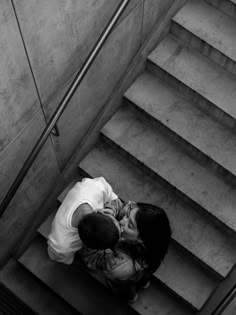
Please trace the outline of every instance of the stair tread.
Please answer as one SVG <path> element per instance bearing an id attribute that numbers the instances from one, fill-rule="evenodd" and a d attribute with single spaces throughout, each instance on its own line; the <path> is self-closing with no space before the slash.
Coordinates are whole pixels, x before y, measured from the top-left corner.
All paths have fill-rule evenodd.
<path id="1" fill-rule="evenodd" d="M 234 20 L 236 20 L 236 0 L 205 0 L 208 4 L 216 8 L 220 11 L 222 12 Z"/>
<path id="2" fill-rule="evenodd" d="M 151 282 L 150 288 L 143 290 L 139 291 L 139 299 L 131 306 L 135 309 L 142 315 L 181 315 L 194 315 L 195 311 L 191 310 L 188 306 L 185 305 L 175 297 L 174 297 L 167 292 L 165 288 L 160 285 Z"/>
<path id="3" fill-rule="evenodd" d="M 180 218 L 176 220 L 175 215 L 179 216 L 179 211 L 183 212 L 181 202 L 178 206 L 178 201 L 171 197 L 169 193 L 149 178 L 138 168 L 130 163 L 123 157 L 118 154 L 106 144 L 101 143 L 94 148 L 90 152 L 80 164 L 80 168 L 91 176 L 95 177 L 103 175 L 122 199 L 127 200 L 147 201 L 154 204 L 157 204 L 165 209 L 170 218 L 171 223 L 177 224 L 172 226 L 174 239 L 177 234 L 181 235 L 180 230 L 184 230 L 190 224 L 183 216 L 182 225 Z M 216 278 L 211 276 L 210 272 L 203 271 L 202 266 L 197 266 L 196 262 L 186 256 L 186 254 L 178 253 L 172 245 L 164 263 L 157 272 L 157 276 L 161 281 L 196 307 L 198 307 L 204 302 L 204 298 L 213 290 L 217 282 Z M 185 242 L 190 238 L 194 243 L 193 236 L 189 237 L 190 229 L 188 228 L 185 236 Z M 198 293 L 202 290 L 202 286 L 206 287 L 206 292 L 200 297 Z M 213 251 L 217 240 L 212 239 Z M 192 232 L 198 231 L 192 226 Z M 209 238 L 205 234 L 206 244 Z M 201 243 L 204 244 L 204 235 Z M 214 253 L 212 257 L 214 261 Z"/>
<path id="4" fill-rule="evenodd" d="M 82 180 L 82 177 L 78 176 L 78 177 L 68 184 L 66 187 L 61 193 L 58 197 L 57 200 L 61 203 L 63 201 L 67 194 L 73 187 L 76 183 L 77 182 Z"/>
<path id="5" fill-rule="evenodd" d="M 41 237 L 37 237 L 19 260 L 21 264 L 22 264 L 44 283 L 61 297 L 71 304 L 76 309 L 82 313 L 87 315 L 102 314 L 120 315 L 125 314 L 138 314 L 131 307 L 117 299 L 111 293 L 108 289 L 104 287 L 86 273 L 78 269 L 78 273 L 69 269 L 68 266 L 55 262 L 51 261 L 47 253 L 45 240 Z"/>
<path id="6" fill-rule="evenodd" d="M 51 230 L 51 225 L 53 220 L 56 213 L 56 211 L 55 211 L 51 213 L 41 225 L 38 229 L 39 233 L 45 238 L 47 239 L 48 236 Z"/>
<path id="7" fill-rule="evenodd" d="M 230 3 L 236 4 L 236 0 L 224 0 Z M 211 0 L 205 0 L 211 4 L 212 1 Z M 218 0 L 218 1 L 220 1 Z M 215 2 L 213 1 L 213 2 Z M 217 0 L 216 0 L 217 1 Z"/>
<path id="8" fill-rule="evenodd" d="M 200 310 L 218 284 L 218 281 L 208 275 L 210 274 L 200 266 L 187 255 L 178 250 L 172 245 L 171 245 L 167 254 L 164 262 L 156 272 L 155 276 L 159 279 L 166 285 L 196 308 L 196 309 Z"/>
<path id="9" fill-rule="evenodd" d="M 153 51 L 148 58 L 151 62 L 164 70 L 189 87 L 210 102 L 232 117 L 236 119 L 236 109 L 235 105 L 236 93 L 236 77 L 232 74 L 228 72 L 208 58 L 198 53 L 189 47 L 185 46 L 170 34 L 169 33 L 164 39 Z"/>
<path id="10" fill-rule="evenodd" d="M 30 306 L 33 310 L 39 314 L 50 315 L 79 315 L 79 313 L 68 304 L 66 303 L 56 295 L 52 291 L 39 281 L 16 261 L 14 259 L 10 259 L 6 265 L 1 269 L 0 274 L 0 281 L 25 303 Z"/>
<path id="11" fill-rule="evenodd" d="M 159 131 L 152 127 L 147 125 L 138 119 L 137 115 L 133 111 L 123 107 L 115 114 L 102 130 L 102 133 L 124 150 L 133 156 L 151 170 L 156 173 L 188 197 L 211 213 L 231 229 L 236 231 L 236 218 L 235 207 L 236 199 L 235 190 L 230 186 L 225 183 L 219 178 L 213 175 L 207 168 L 202 166 L 184 152 L 174 143 Z"/>
<path id="12" fill-rule="evenodd" d="M 235 34 L 236 26 L 236 22 L 223 13 L 208 4 L 202 0 L 191 0 L 173 17 L 173 21 L 174 21 L 191 32 L 195 35 L 200 38 L 225 55 L 234 61 L 236 61 L 236 38 Z"/>
<path id="13" fill-rule="evenodd" d="M 184 99 L 180 94 L 170 87 L 166 85 L 158 78 L 146 72 L 141 75 L 131 86 L 125 93 L 125 97 L 131 102 L 135 104 L 149 115 L 153 117 L 187 141 L 196 148 L 234 175 L 236 175 L 236 135 L 212 119 L 192 104 Z"/>

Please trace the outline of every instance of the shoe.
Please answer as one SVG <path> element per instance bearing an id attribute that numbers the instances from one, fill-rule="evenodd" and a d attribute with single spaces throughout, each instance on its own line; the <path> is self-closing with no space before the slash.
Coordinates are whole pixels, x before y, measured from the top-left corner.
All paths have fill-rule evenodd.
<path id="1" fill-rule="evenodd" d="M 150 280 L 148 280 L 145 284 L 141 286 L 142 289 L 146 289 L 149 288 L 150 284 Z"/>
<path id="2" fill-rule="evenodd" d="M 138 299 L 138 295 L 136 292 L 133 298 L 128 300 L 128 303 L 132 304 L 133 303 Z"/>

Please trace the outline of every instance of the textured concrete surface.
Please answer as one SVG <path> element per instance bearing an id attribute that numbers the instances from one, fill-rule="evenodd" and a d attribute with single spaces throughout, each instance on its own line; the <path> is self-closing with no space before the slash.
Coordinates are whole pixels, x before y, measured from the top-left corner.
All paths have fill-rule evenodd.
<path id="1" fill-rule="evenodd" d="M 169 34 L 149 56 L 149 59 L 160 68 L 169 73 L 180 81 L 226 113 L 236 119 L 235 97 L 236 99 L 236 78 L 219 66 L 212 62 L 207 58 L 186 47 Z"/>
<path id="2" fill-rule="evenodd" d="M 0 22 L 0 50 L 1 54 L 0 65 L 1 74 L 0 83 L 0 106 L 1 110 L 0 119 L 0 154 L 32 119 L 38 110 L 40 110 L 40 105 L 37 96 L 36 90 L 32 80 L 32 76 L 28 64 L 20 34 L 18 30 L 17 23 L 15 19 L 14 12 L 9 1 L 5 0 L 1 1 Z"/>
<path id="3" fill-rule="evenodd" d="M 206 42 L 196 35 L 195 35 L 187 29 L 182 27 L 181 25 L 177 23 L 172 20 L 170 29 L 170 33 L 181 40 L 189 46 L 199 52 L 205 56 L 206 56 L 228 71 L 229 71 L 234 74 L 236 74 L 236 63 L 226 55 L 221 52 L 215 48 L 207 42 Z"/>
<path id="4" fill-rule="evenodd" d="M 170 292 L 163 286 L 154 284 L 153 282 L 147 290 L 139 291 L 139 297 L 136 302 L 132 304 L 132 307 L 140 313 L 138 314 L 147 315 L 192 315 L 196 313 L 191 310 L 177 299 L 176 297 L 172 296 Z"/>
<path id="5" fill-rule="evenodd" d="M 65 82 L 69 77 L 75 73 L 75 69 L 79 69 L 113 12 L 117 5 L 117 1 L 111 0 L 108 2 L 104 0 L 95 1 L 91 0 L 85 1 L 80 1 L 66 0 L 68 1 L 53 0 L 49 2 L 45 0 L 39 1 L 34 0 L 29 3 L 27 0 L 21 1 L 14 1 L 17 14 L 28 52 L 43 104 L 47 99 L 56 89 L 60 88 L 61 83 Z M 136 0 L 131 2 L 130 7 L 127 13 L 141 0 Z"/>
<path id="6" fill-rule="evenodd" d="M 142 166 L 138 164 L 137 167 L 127 160 L 127 157 L 120 156 L 116 151 L 107 145 L 102 144 L 92 150 L 80 164 L 81 168 L 93 177 L 104 176 L 111 185 L 116 193 L 124 200 L 133 200 L 157 204 L 165 210 L 170 218 L 173 232 L 173 238 L 186 249 L 200 260 L 211 269 L 223 277 L 225 277 L 233 266 L 236 260 L 236 240 L 230 238 L 225 231 L 220 229 L 210 220 L 200 212 L 195 210 L 187 204 L 179 200 L 174 193 L 164 187 L 157 181 L 153 181 L 145 172 L 141 170 Z"/>
<path id="7" fill-rule="evenodd" d="M 163 134 L 156 129 L 151 127 L 139 120 L 135 114 L 127 109 L 121 108 L 103 128 L 103 133 L 116 144 L 141 162 L 155 173 L 156 173 L 184 194 L 211 213 L 236 232 L 236 220 L 235 207 L 236 197 L 234 188 L 229 186 L 194 160 L 185 154 L 180 147 L 172 142 Z"/>
<path id="8" fill-rule="evenodd" d="M 49 235 L 51 230 L 52 222 L 56 213 L 56 211 L 52 212 L 42 224 L 39 228 L 38 230 L 42 236 L 46 239 L 47 239 L 48 235 Z"/>
<path id="9" fill-rule="evenodd" d="M 111 1 L 107 2 L 103 0 L 95 1 L 90 0 L 85 2 L 68 0 L 64 3 L 58 0 L 54 0 L 49 3 L 33 1 L 29 2 L 24 1 L 14 1 L 15 8 L 39 92 L 47 117 L 51 115 L 69 84 L 70 78 L 82 64 L 101 31 L 117 5 L 117 1 Z M 55 138 L 55 145 L 61 167 L 63 167 L 90 125 L 106 100 L 106 96 L 110 94 L 129 63 L 137 46 L 141 40 L 141 32 L 145 29 L 143 39 L 169 5 L 166 1 L 151 1 L 133 0 L 128 7 L 115 31 L 121 35 L 119 40 L 115 34 L 110 42 L 111 50 L 104 49 L 98 62 L 89 73 L 90 78 L 80 88 L 81 94 L 75 96 L 68 110 L 64 115 L 64 119 L 60 121 L 61 140 Z M 143 19 L 149 23 L 149 27 L 142 26 Z M 140 6 L 138 15 L 136 6 Z M 120 50 L 120 43 L 122 39 L 122 50 Z M 115 72 L 113 68 L 117 62 L 117 66 Z M 137 18 L 134 24 L 134 14 Z M 185 1 L 177 0 L 180 4 Z M 127 25 L 133 23 L 133 27 Z"/>
<path id="10" fill-rule="evenodd" d="M 221 11 L 225 13 L 227 15 L 235 19 L 236 19 L 236 1 L 234 0 L 206 0 L 206 2 L 207 2 L 213 6 L 217 8 Z"/>
<path id="11" fill-rule="evenodd" d="M 234 315 L 236 312 L 236 299 L 234 296 L 234 298 L 227 307 L 222 313 L 222 315 Z"/>
<path id="12" fill-rule="evenodd" d="M 172 5 L 173 1 L 173 0 L 164 1 L 160 0 L 145 0 L 144 3 L 144 13 L 143 26 L 142 35 L 143 39 L 145 39 L 148 33 L 151 31 L 155 24 L 158 19 L 161 18 L 162 14 L 165 13 L 168 8 Z M 182 2 L 180 1 L 178 0 L 178 2 Z"/>
<path id="13" fill-rule="evenodd" d="M 206 42 L 217 50 L 231 59 L 236 63 L 236 35 L 235 37 L 236 22 L 222 13 L 218 10 L 209 5 L 203 0 L 191 0 L 181 9 L 173 19 L 177 23 L 201 39 Z"/>
<path id="14" fill-rule="evenodd" d="M 133 315 L 138 314 L 127 304 L 123 303 L 111 293 L 111 291 L 104 287 L 82 270 L 69 269 L 70 267 L 54 262 L 48 257 L 46 243 L 45 239 L 38 236 L 20 259 L 21 264 L 22 264 L 60 297 L 68 302 L 76 309 L 83 314 L 90 315 L 98 314 L 99 315 L 121 315 L 125 314 Z"/>
<path id="15" fill-rule="evenodd" d="M 6 286 L 25 303 L 33 309 L 37 314 L 50 315 L 78 315 L 78 312 L 53 293 L 52 291 L 39 281 L 30 273 L 17 262 L 12 259 L 0 270 L 0 281 Z"/>
<path id="16" fill-rule="evenodd" d="M 160 267 L 155 273 L 155 276 L 159 279 L 166 285 L 185 300 L 192 305 L 197 309 L 200 310 L 218 284 L 219 282 L 213 276 L 211 277 L 208 271 L 203 268 L 197 263 L 193 261 L 189 255 L 183 253 L 174 246 L 172 244 L 169 248 L 168 252 L 163 264 Z"/>
<path id="17" fill-rule="evenodd" d="M 128 100 L 136 105 L 151 117 L 160 122 L 183 139 L 187 141 L 186 148 L 190 144 L 202 152 L 212 160 L 216 162 L 235 176 L 236 176 L 236 138 L 235 134 L 210 118 L 207 114 L 201 111 L 191 103 L 187 101 L 178 93 L 173 89 L 165 84 L 158 78 L 146 72 L 139 77 L 126 92 L 125 96 Z"/>
<path id="18" fill-rule="evenodd" d="M 65 166 L 66 162 L 77 146 L 83 138 L 85 133 L 98 114 L 114 88 L 123 75 L 136 52 L 140 46 L 140 39 L 141 27 L 140 20 L 142 16 L 142 6 L 140 5 L 117 27 L 95 61 L 91 69 L 82 83 L 78 91 L 74 96 L 70 104 L 59 121 L 58 125 L 60 132 L 60 137 L 53 139 L 58 158 L 61 166 Z"/>
<path id="19" fill-rule="evenodd" d="M 1 54 L 0 67 L 1 74 L 0 85 L 0 182 L 1 186 L 0 199 L 4 196 L 12 183 L 26 158 L 39 136 L 45 126 L 45 121 L 38 97 L 20 33 L 11 1 L 1 1 L 0 24 L 0 50 Z M 50 140 L 47 142 L 43 151 L 27 176 L 18 193 L 1 220 L 1 227 L 0 238 L 1 248 L 0 261 L 4 260 L 6 256 L 10 253 L 23 234 L 26 227 L 30 220 L 36 215 L 36 211 L 51 188 L 58 174 L 58 166 Z M 46 172 L 48 172 L 46 179 Z"/>
<path id="20" fill-rule="evenodd" d="M 40 134 L 45 126 L 44 117 L 40 111 L 21 133 L 9 147 L 1 155 L 0 163 L 1 175 L 0 179 L 1 187 L 0 197 L 3 198 L 7 192 L 16 176 L 23 164 L 28 155 L 32 149 Z"/>
<path id="21" fill-rule="evenodd" d="M 142 37 L 142 41 L 145 40 L 146 36 L 152 31 L 155 26 L 157 22 L 159 23 L 163 17 L 168 11 L 172 5 L 176 7 L 177 10 L 183 6 L 188 0 L 174 0 L 176 1 L 170 0 L 166 1 L 160 0 L 145 0 L 144 3 L 144 9 L 143 24 Z"/>
<path id="22" fill-rule="evenodd" d="M 58 167 L 50 139 L 49 139 L 31 168 L 12 201 L 0 221 L 0 237 L 1 251 L 0 260 L 8 253 L 9 253 L 23 235 L 28 224 L 34 219 L 37 214 L 38 209 L 40 205 L 47 196 L 59 175 Z M 39 115 L 27 126 L 16 140 L 1 156 L 1 197 L 2 199 L 17 174 L 23 163 L 45 126 L 45 121 L 43 116 L 40 112 Z"/>

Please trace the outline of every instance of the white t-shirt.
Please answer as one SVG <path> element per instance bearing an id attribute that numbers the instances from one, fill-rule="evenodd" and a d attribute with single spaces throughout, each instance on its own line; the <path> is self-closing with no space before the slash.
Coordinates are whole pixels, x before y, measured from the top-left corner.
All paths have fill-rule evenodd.
<path id="1" fill-rule="evenodd" d="M 82 248 L 82 242 L 78 233 L 78 229 L 73 227 L 71 224 L 73 215 L 75 211 L 81 204 L 86 203 L 90 205 L 94 211 L 96 211 L 103 208 L 105 203 L 117 199 L 118 197 L 113 191 L 111 187 L 103 177 L 93 179 L 85 178 L 80 182 L 76 183 L 74 187 L 70 190 L 59 208 L 52 223 L 52 227 L 48 239 L 48 253 L 51 259 L 67 264 L 71 264 L 73 261 L 75 253 Z"/>

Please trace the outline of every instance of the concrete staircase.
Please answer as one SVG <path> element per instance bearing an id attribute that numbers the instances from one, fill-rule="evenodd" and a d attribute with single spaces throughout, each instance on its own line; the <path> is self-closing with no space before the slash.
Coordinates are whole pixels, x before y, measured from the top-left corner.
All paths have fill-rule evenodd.
<path id="1" fill-rule="evenodd" d="M 148 57 L 146 70 L 125 93 L 123 104 L 101 131 L 100 140 L 79 165 L 78 180 L 86 176 L 93 177 L 104 176 L 116 192 L 122 199 L 148 202 L 161 206 L 167 213 L 172 224 L 173 237 L 165 262 L 153 276 L 150 288 L 139 292 L 140 297 L 133 305 L 127 305 L 116 297 L 100 283 L 80 270 L 71 270 L 65 266 L 50 261 L 47 255 L 45 238 L 48 235 L 53 214 L 43 224 L 36 239 L 20 259 L 17 266 L 29 271 L 49 290 L 54 299 L 59 299 L 65 314 L 68 307 L 72 309 L 66 313 L 98 314 L 189 315 L 196 314 L 203 309 L 206 302 L 220 283 L 225 279 L 236 262 L 236 196 L 235 192 L 236 176 L 236 35 L 236 0 L 190 0 L 172 20 L 169 33 Z M 71 187 L 67 187 L 59 198 L 60 202 Z M 8 283 L 8 277 L 1 273 L 0 280 Z"/>

